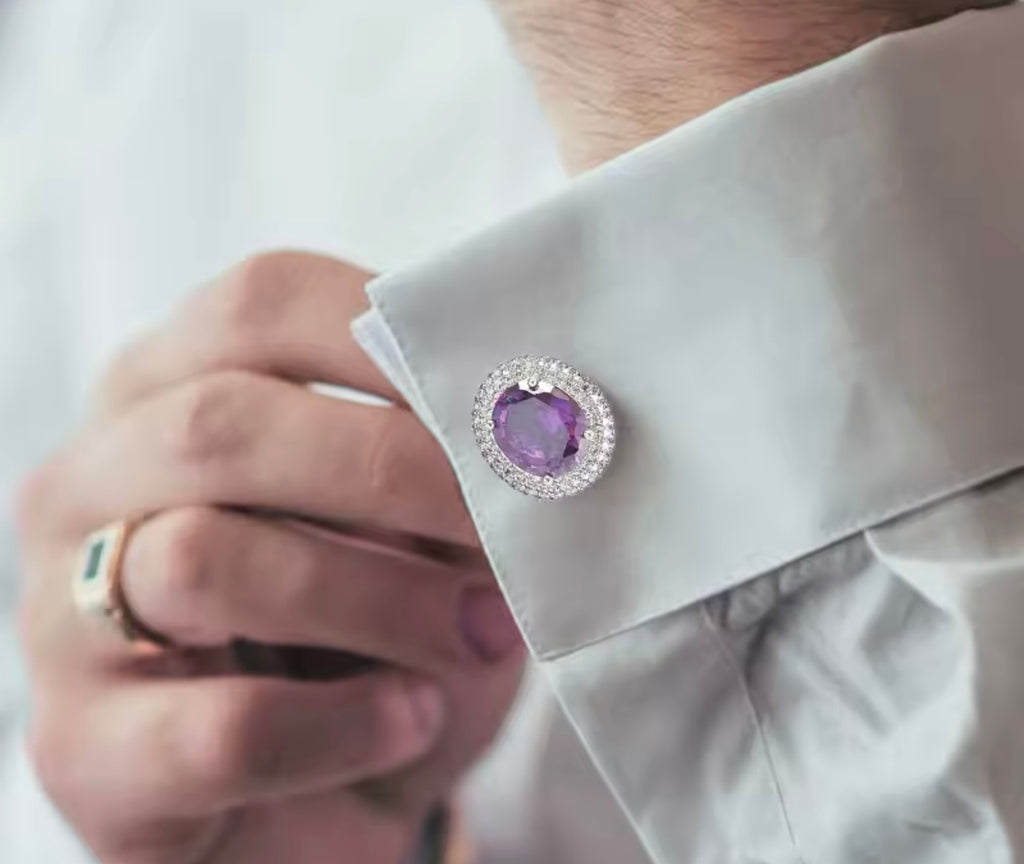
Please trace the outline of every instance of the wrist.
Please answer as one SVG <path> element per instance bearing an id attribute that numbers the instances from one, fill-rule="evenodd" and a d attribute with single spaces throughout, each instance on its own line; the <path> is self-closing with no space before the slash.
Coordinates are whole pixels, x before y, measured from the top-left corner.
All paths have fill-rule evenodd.
<path id="1" fill-rule="evenodd" d="M 565 162 L 575 172 L 593 167 L 747 91 L 827 61 L 881 35 L 938 21 L 969 8 L 1004 5 L 1002 0 L 747 0 L 495 0 L 518 54 L 531 73 L 560 142 Z"/>

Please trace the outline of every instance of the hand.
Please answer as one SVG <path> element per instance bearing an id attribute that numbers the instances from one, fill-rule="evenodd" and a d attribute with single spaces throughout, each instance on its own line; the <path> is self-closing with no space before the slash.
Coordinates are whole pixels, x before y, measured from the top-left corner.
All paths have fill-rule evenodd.
<path id="1" fill-rule="evenodd" d="M 365 273 L 325 258 L 278 253 L 253 259 L 192 299 L 171 322 L 124 353 L 101 387 L 94 415 L 72 442 L 26 482 L 19 507 L 27 579 L 20 622 L 33 685 L 32 753 L 47 791 L 102 860 L 111 864 L 395 864 L 411 845 L 425 814 L 491 740 L 516 690 L 523 658 L 513 626 L 490 575 L 448 464 L 434 440 L 405 407 L 371 407 L 323 396 L 302 385 L 312 381 L 346 385 L 397 400 L 397 395 L 349 337 L 349 321 L 362 310 Z M 181 646 L 153 656 L 139 656 L 107 622 L 85 618 L 72 606 L 69 581 L 86 534 L 119 519 L 142 519 L 130 539 L 122 567 L 126 598 L 137 617 Z M 259 675 L 239 663 L 239 645 L 263 660 Z M 284 674 L 296 656 L 305 657 L 306 681 Z M 302 654 L 266 646 L 313 646 Z"/>
<path id="2" fill-rule="evenodd" d="M 583 171 L 637 146 L 745 92 L 829 60 L 879 36 L 937 21 L 967 9 L 1003 5 L 1010 0 L 493 0 L 520 55 L 533 76 L 559 139 L 567 166 L 576 171 Z"/>

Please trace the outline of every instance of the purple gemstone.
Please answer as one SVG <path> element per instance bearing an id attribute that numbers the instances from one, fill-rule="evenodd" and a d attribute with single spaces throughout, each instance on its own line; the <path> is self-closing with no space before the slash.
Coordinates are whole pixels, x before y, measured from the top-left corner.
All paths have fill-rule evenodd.
<path id="1" fill-rule="evenodd" d="M 560 389 L 555 388 L 548 392 L 533 392 L 522 389 L 517 385 L 506 390 L 498 399 L 493 412 L 495 443 L 512 463 L 531 474 L 538 476 L 551 475 L 557 477 L 566 473 L 574 467 L 586 428 L 586 417 L 579 405 Z"/>

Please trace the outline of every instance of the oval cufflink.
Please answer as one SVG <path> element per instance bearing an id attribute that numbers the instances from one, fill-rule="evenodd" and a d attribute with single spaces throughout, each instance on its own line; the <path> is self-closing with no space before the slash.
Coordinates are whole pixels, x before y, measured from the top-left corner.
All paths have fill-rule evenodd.
<path id="1" fill-rule="evenodd" d="M 607 468 L 615 448 L 615 422 L 609 402 L 599 386 L 569 364 L 551 357 L 522 356 L 503 363 L 487 377 L 477 392 L 473 410 L 473 430 L 482 454 L 492 469 L 512 487 L 525 494 L 544 499 L 557 499 L 579 494 L 597 481 Z"/>

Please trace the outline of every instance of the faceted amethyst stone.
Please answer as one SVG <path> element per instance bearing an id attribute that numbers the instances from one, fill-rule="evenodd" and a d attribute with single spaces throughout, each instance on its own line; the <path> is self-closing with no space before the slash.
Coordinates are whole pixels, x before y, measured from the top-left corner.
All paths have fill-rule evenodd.
<path id="1" fill-rule="evenodd" d="M 493 412 L 495 443 L 512 463 L 531 474 L 538 476 L 560 476 L 573 469 L 586 429 L 586 417 L 581 407 L 560 389 L 555 388 L 548 392 L 532 392 L 515 385 L 504 392 L 498 399 Z"/>

